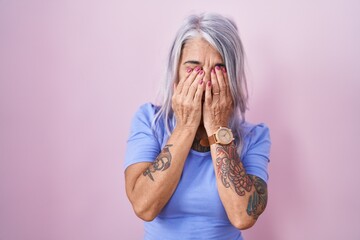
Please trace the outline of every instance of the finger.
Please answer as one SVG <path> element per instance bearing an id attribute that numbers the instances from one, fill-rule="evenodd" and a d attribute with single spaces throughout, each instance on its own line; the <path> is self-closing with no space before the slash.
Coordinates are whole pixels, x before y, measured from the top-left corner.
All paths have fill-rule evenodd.
<path id="1" fill-rule="evenodd" d="M 203 70 L 200 70 L 198 74 L 193 82 L 190 86 L 187 93 L 187 98 L 191 100 L 195 99 L 194 98 L 195 92 L 196 92 L 198 88 L 198 84 L 201 82 L 203 82 L 204 72 Z"/>
<path id="2" fill-rule="evenodd" d="M 197 89 L 195 93 L 194 100 L 194 102 L 199 103 L 201 103 L 203 94 L 204 94 L 204 88 L 206 84 L 204 80 L 202 79 L 201 79 L 197 87 Z"/>
<path id="3" fill-rule="evenodd" d="M 215 69 L 212 69 L 211 72 L 211 86 L 213 97 L 219 97 L 219 94 L 220 90 Z"/>
<path id="4" fill-rule="evenodd" d="M 226 68 L 225 67 L 221 67 L 221 70 L 225 85 L 226 86 L 228 86 L 229 85 L 227 71 L 226 73 Z"/>
<path id="5" fill-rule="evenodd" d="M 187 95 L 188 91 L 190 87 L 193 83 L 200 72 L 201 70 L 201 68 L 197 66 L 197 67 L 194 68 L 194 69 L 188 77 L 184 83 L 184 84 L 180 92 L 180 94 Z"/>
<path id="6" fill-rule="evenodd" d="M 220 67 L 221 66 L 216 66 L 215 69 L 217 80 L 218 80 L 220 97 L 222 96 L 226 96 L 227 89 L 226 84 L 224 78 L 223 72 Z"/>
<path id="7" fill-rule="evenodd" d="M 186 71 L 184 77 L 178 81 L 176 89 L 176 93 L 179 94 L 180 94 L 183 88 L 186 81 L 192 73 L 193 71 L 193 69 L 189 67 L 187 67 L 185 71 Z"/>
<path id="8" fill-rule="evenodd" d="M 207 105 L 211 105 L 212 101 L 212 93 L 211 95 L 212 86 L 211 81 L 209 81 L 206 83 L 205 96 L 205 104 Z"/>
<path id="9" fill-rule="evenodd" d="M 231 96 L 230 85 L 230 83 L 227 72 L 226 67 L 222 67 L 221 69 L 223 73 L 224 78 L 226 87 L 226 92 L 227 96 Z"/>

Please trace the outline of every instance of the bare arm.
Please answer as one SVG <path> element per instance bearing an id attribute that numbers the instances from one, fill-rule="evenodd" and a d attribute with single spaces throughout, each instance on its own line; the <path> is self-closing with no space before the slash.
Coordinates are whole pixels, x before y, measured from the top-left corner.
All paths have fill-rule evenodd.
<path id="1" fill-rule="evenodd" d="M 215 144 L 211 146 L 211 150 L 214 167 L 216 175 L 217 185 L 219 194 L 225 209 L 230 220 L 234 226 L 240 229 L 245 229 L 253 226 L 260 215 L 265 209 L 267 202 L 267 185 L 262 179 L 253 175 L 247 175 L 236 150 L 237 149 L 233 141 L 231 144 L 222 146 L 222 145 Z"/>
<path id="2" fill-rule="evenodd" d="M 178 184 L 184 165 L 187 156 L 196 132 L 189 129 L 183 129 L 175 128 L 168 142 L 153 163 L 140 163 L 129 166 L 125 172 L 126 182 L 126 191 L 129 199 L 137 216 L 146 221 L 150 221 L 154 219 L 166 204 L 174 192 Z"/>
<path id="3" fill-rule="evenodd" d="M 247 174 L 241 162 L 234 143 L 227 145 L 223 145 L 215 144 L 211 145 L 211 153 L 216 176 L 218 192 L 227 214 L 232 224 L 239 229 L 245 229 L 253 226 L 259 216 L 265 209 L 267 201 L 267 187 L 265 182 L 258 177 Z M 211 84 L 207 84 L 205 95 L 205 101 L 203 113 L 204 117 L 204 125 L 208 136 L 213 135 L 220 126 L 228 126 L 229 120 L 233 110 L 233 101 L 229 86 L 229 82 L 226 70 L 216 66 L 211 73 Z"/>
<path id="4" fill-rule="evenodd" d="M 140 163 L 134 164 L 128 167 L 125 172 L 126 192 L 136 214 L 145 221 L 151 221 L 157 216 L 169 200 L 177 186 L 188 154 L 194 139 L 201 120 L 201 100 L 204 89 L 204 83 L 202 82 L 203 72 L 199 69 L 194 70 L 190 69 L 186 73 L 183 78 L 175 88 L 172 100 L 174 112 L 177 124 L 170 137 L 167 143 L 153 163 Z"/>

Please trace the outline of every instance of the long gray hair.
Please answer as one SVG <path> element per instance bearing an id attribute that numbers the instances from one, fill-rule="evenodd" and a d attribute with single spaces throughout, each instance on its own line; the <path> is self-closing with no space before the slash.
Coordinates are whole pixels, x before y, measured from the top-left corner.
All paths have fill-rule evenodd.
<path id="1" fill-rule="evenodd" d="M 168 58 L 168 62 L 167 71 L 159 93 L 160 97 L 160 108 L 153 121 L 152 127 L 154 130 L 158 126 L 160 119 L 164 123 L 167 134 L 170 135 L 176 124 L 172 108 L 173 84 L 178 81 L 178 68 L 182 49 L 185 43 L 190 39 L 198 37 L 202 37 L 219 52 L 223 59 L 225 64 L 229 79 L 229 85 L 233 100 L 234 106 L 234 110 L 229 124 L 234 133 L 240 153 L 242 148 L 242 130 L 241 125 L 245 120 L 245 113 L 247 109 L 248 99 L 248 95 L 246 79 L 244 68 L 244 61 L 245 53 L 238 32 L 236 24 L 230 19 L 221 15 L 212 13 L 204 13 L 197 15 L 191 15 L 187 17 L 177 33 L 171 48 Z"/>

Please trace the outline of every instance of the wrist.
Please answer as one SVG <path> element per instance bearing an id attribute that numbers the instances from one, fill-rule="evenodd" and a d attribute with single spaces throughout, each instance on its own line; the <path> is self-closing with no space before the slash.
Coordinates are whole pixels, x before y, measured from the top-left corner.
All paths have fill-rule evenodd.
<path id="1" fill-rule="evenodd" d="M 223 127 L 227 125 L 221 126 L 223 125 L 211 125 L 213 126 L 205 127 L 205 128 L 207 135 L 210 136 L 216 133 L 217 130 L 221 127 Z"/>
<path id="2" fill-rule="evenodd" d="M 198 128 L 193 126 L 192 126 L 176 125 L 173 131 L 174 132 L 178 132 L 182 133 L 193 134 L 195 135 L 197 131 Z"/>

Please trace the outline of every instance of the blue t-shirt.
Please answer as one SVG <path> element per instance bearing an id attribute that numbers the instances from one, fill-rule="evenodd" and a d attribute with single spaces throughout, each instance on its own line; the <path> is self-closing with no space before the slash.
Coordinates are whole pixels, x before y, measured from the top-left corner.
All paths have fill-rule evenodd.
<path id="1" fill-rule="evenodd" d="M 227 216 L 218 193 L 216 181 L 215 173 L 210 152 L 198 152 L 191 149 L 185 162 L 184 168 L 178 185 L 174 193 L 168 202 L 159 214 L 153 221 L 144 223 L 145 231 L 145 240 L 188 240 L 192 239 L 221 240 L 242 240 L 241 231 L 234 227 L 230 222 Z M 142 105 L 133 118 L 127 146 L 124 165 L 125 169 L 130 165 L 141 162 L 153 162 L 159 154 L 166 143 L 169 136 L 166 133 L 165 127 L 162 126 L 156 130 L 155 135 L 151 128 L 151 124 L 158 107 L 149 103 Z M 268 181 L 268 173 L 267 169 L 269 160 L 270 146 L 271 145 L 269 131 L 268 127 L 264 124 L 253 125 L 246 122 L 242 126 L 244 135 L 243 148 L 240 157 L 247 174 L 251 174 L 259 177 L 266 182 Z"/>

